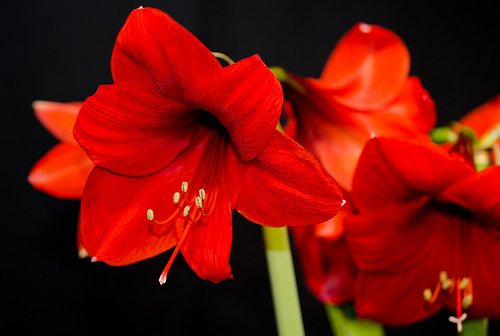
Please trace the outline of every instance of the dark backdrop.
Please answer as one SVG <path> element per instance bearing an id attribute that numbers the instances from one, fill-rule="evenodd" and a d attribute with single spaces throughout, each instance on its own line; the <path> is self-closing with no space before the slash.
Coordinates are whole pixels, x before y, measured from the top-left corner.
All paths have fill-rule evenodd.
<path id="1" fill-rule="evenodd" d="M 212 50 L 223 52 L 236 60 L 258 53 L 268 66 L 279 65 L 301 75 L 317 77 L 337 40 L 358 21 L 385 26 L 399 34 L 409 48 L 412 58 L 411 74 L 418 75 L 436 103 L 440 124 L 456 119 L 500 92 L 500 43 L 499 6 L 493 2 L 419 2 L 395 0 L 361 1 L 290 1 L 256 0 L 250 1 L 194 0 L 172 1 L 20 1 L 3 4 L 1 12 L 0 92 L 1 186 L 1 248 L 2 287 L 0 300 L 5 312 L 0 315 L 0 333 L 22 335 L 32 334 L 71 335 L 97 334 L 154 335 L 276 335 L 274 318 L 260 228 L 235 214 L 233 248 L 231 257 L 234 279 L 215 284 L 198 279 L 180 256 L 176 259 L 166 285 L 158 286 L 158 277 L 171 252 L 131 266 L 115 267 L 78 259 L 74 242 L 79 205 L 77 201 L 58 200 L 33 189 L 25 180 L 33 164 L 57 142 L 36 120 L 30 105 L 33 100 L 76 101 L 93 94 L 99 84 L 111 83 L 109 63 L 115 38 L 130 12 L 141 5 L 156 7 L 165 11 L 187 28 Z M 329 327 L 323 309 L 299 283 L 307 335 L 327 335 Z M 454 328 L 445 313 L 437 318 L 406 328 L 389 330 L 393 334 L 454 334 Z"/>

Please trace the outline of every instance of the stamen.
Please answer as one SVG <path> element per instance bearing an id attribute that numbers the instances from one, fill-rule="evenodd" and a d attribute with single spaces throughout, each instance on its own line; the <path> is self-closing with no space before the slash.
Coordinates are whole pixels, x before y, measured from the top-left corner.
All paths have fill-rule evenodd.
<path id="1" fill-rule="evenodd" d="M 154 212 L 150 209 L 148 209 L 147 212 L 147 219 L 151 221 L 155 220 L 154 219 Z"/>
<path id="2" fill-rule="evenodd" d="M 447 272 L 445 271 L 441 271 L 439 275 L 439 278 L 441 282 L 443 282 L 448 279 L 447 274 Z"/>
<path id="3" fill-rule="evenodd" d="M 468 293 L 470 294 L 465 295 L 462 301 L 462 307 L 465 309 L 469 308 L 472 304 L 473 299 L 472 294 Z"/>
<path id="4" fill-rule="evenodd" d="M 469 278 L 465 277 L 460 281 L 460 289 L 463 290 L 469 285 Z"/>
<path id="5" fill-rule="evenodd" d="M 196 206 L 200 209 L 201 209 L 203 205 L 202 206 L 202 201 L 201 197 L 196 197 L 195 200 Z"/>
<path id="6" fill-rule="evenodd" d="M 448 290 L 448 291 L 452 290 L 452 289 L 454 282 L 452 279 L 447 279 L 443 281 L 442 280 L 441 287 L 444 290 Z"/>
<path id="7" fill-rule="evenodd" d="M 222 59 L 228 63 L 230 65 L 236 63 L 233 60 L 226 55 L 222 53 L 218 52 L 212 52 L 213 55 L 217 58 Z"/>
<path id="8" fill-rule="evenodd" d="M 424 300 L 428 302 L 431 300 L 432 296 L 432 291 L 428 288 L 423 291 Z"/>
<path id="9" fill-rule="evenodd" d="M 180 200 L 180 194 L 179 192 L 175 192 L 173 196 L 173 202 L 176 204 L 178 204 Z"/>
<path id="10" fill-rule="evenodd" d="M 191 208 L 189 207 L 191 206 L 186 206 L 183 211 L 183 216 L 186 217 L 188 216 Z"/>
<path id="11" fill-rule="evenodd" d="M 201 200 L 205 200 L 206 196 L 205 190 L 203 189 L 199 189 L 199 198 L 200 196 Z"/>
<path id="12" fill-rule="evenodd" d="M 182 182 L 181 188 L 182 192 L 186 193 L 188 188 L 188 183 L 186 182 Z"/>

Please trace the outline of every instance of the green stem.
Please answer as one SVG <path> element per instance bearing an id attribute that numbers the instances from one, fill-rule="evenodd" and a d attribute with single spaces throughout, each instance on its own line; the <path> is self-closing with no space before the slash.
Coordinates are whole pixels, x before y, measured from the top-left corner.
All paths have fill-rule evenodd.
<path id="1" fill-rule="evenodd" d="M 482 319 L 466 319 L 463 323 L 463 329 L 461 333 L 457 333 L 457 335 L 464 336 L 487 336 L 488 334 L 488 319 L 484 318 Z"/>
<path id="2" fill-rule="evenodd" d="M 267 261 L 273 299 L 278 332 L 279 336 L 301 336 L 305 335 L 297 289 L 296 281 L 288 234 L 287 227 L 276 228 L 268 227 L 263 227 L 263 231 Z"/>
<path id="3" fill-rule="evenodd" d="M 354 309 L 352 304 L 347 304 L 339 306 L 326 304 L 325 307 L 330 323 L 333 332 L 335 336 L 384 336 L 384 331 L 383 326 L 370 320 L 358 319 L 355 314 Z"/>

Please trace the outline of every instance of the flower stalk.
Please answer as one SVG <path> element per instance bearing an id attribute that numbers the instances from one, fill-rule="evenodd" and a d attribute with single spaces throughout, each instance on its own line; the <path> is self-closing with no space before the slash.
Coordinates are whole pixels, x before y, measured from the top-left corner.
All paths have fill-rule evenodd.
<path id="1" fill-rule="evenodd" d="M 305 335 L 297 289 L 296 281 L 289 240 L 287 227 L 274 228 L 264 226 L 263 231 L 266 255 L 273 299 L 278 332 L 279 336 L 300 336 Z"/>

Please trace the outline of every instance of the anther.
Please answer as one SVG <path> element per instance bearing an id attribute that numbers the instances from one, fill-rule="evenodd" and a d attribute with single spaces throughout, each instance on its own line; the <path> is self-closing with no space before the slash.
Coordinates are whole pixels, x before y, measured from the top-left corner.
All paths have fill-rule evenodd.
<path id="1" fill-rule="evenodd" d="M 201 197 L 196 197 L 195 200 L 196 206 L 200 209 L 201 209 L 203 205 L 202 206 L 202 201 Z"/>
<path id="2" fill-rule="evenodd" d="M 445 279 L 445 280 L 441 282 L 441 288 L 444 290 L 449 290 L 453 285 L 453 280 L 451 279 Z"/>
<path id="3" fill-rule="evenodd" d="M 176 204 L 178 204 L 180 200 L 180 194 L 179 192 L 175 192 L 173 196 L 173 202 Z"/>
<path id="4" fill-rule="evenodd" d="M 459 285 L 461 290 L 464 290 L 467 286 L 469 283 L 469 278 L 465 277 L 460 281 L 460 285 Z"/>
<path id="5" fill-rule="evenodd" d="M 189 215 L 190 210 L 190 206 L 186 206 L 183 211 L 183 216 L 186 217 Z"/>
<path id="6" fill-rule="evenodd" d="M 199 189 L 199 197 L 202 199 L 200 200 L 205 200 L 206 194 L 204 189 Z"/>
<path id="7" fill-rule="evenodd" d="M 470 307 L 472 303 L 472 298 L 473 300 L 472 294 L 469 293 L 463 297 L 462 303 L 461 303 L 463 308 L 466 309 Z"/>
<path id="8" fill-rule="evenodd" d="M 154 212 L 150 209 L 148 209 L 147 212 L 147 219 L 151 221 L 155 220 L 154 219 Z"/>
<path id="9" fill-rule="evenodd" d="M 182 182 L 181 189 L 184 193 L 187 192 L 188 187 L 188 183 L 186 182 Z"/>
<path id="10" fill-rule="evenodd" d="M 428 302 L 430 301 L 432 297 L 432 293 L 431 289 L 428 288 L 424 290 L 423 293 L 424 300 Z"/>
<path id="11" fill-rule="evenodd" d="M 443 282 L 448 279 L 447 274 L 447 272 L 445 271 L 441 271 L 439 274 L 439 278 L 441 282 Z"/>

